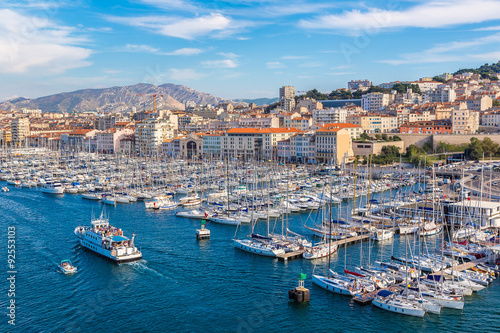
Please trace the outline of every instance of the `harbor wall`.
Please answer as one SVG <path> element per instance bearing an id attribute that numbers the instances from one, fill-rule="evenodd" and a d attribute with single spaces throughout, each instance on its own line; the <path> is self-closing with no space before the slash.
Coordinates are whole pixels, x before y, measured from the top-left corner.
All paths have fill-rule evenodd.
<path id="1" fill-rule="evenodd" d="M 489 134 L 475 134 L 473 135 L 433 135 L 433 148 L 436 149 L 440 142 L 457 145 L 465 143 L 470 143 L 470 139 L 474 137 L 482 141 L 485 138 L 490 138 L 494 142 L 500 144 L 500 134 L 493 135 Z"/>
<path id="2" fill-rule="evenodd" d="M 405 134 L 401 133 L 397 135 L 403 140 L 404 144 L 404 149 L 413 144 L 421 148 L 427 141 L 431 140 L 434 150 L 438 147 L 440 142 L 443 142 L 447 144 L 451 144 L 458 145 L 466 143 L 470 143 L 470 139 L 474 137 L 482 141 L 485 138 L 490 138 L 494 142 L 500 144 L 500 134 L 488 134 L 454 135 L 444 135 L 422 134 Z"/>
<path id="3" fill-rule="evenodd" d="M 394 134 L 400 137 L 404 143 L 404 150 L 409 146 L 413 144 L 419 147 L 422 147 L 427 141 L 432 140 L 432 134 L 408 134 L 401 133 L 397 134 Z"/>

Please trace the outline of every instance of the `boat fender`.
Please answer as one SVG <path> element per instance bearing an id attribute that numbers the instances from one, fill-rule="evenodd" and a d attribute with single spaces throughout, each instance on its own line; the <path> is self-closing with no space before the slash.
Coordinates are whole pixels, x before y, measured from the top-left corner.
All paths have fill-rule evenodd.
<path id="1" fill-rule="evenodd" d="M 115 256 L 116 252 L 114 251 L 112 251 L 111 254 L 113 256 Z"/>
<path id="2" fill-rule="evenodd" d="M 381 281 L 377 280 L 376 279 L 376 283 L 379 283 Z"/>

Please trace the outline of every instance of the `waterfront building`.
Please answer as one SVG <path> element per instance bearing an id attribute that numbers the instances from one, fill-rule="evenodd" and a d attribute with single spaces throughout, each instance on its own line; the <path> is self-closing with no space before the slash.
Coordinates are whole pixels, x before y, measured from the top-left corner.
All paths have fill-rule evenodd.
<path id="1" fill-rule="evenodd" d="M 323 128 L 316 131 L 315 144 L 316 142 L 316 159 L 318 163 L 333 163 L 339 166 L 342 162 L 343 158 L 353 156 L 352 143 L 349 133 L 346 129 L 338 128 Z"/>

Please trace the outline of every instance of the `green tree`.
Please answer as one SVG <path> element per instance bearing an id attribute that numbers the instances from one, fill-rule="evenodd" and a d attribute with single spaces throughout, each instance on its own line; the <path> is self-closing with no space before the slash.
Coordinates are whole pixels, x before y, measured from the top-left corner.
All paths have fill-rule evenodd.
<path id="1" fill-rule="evenodd" d="M 492 102 L 492 105 L 495 107 L 499 107 L 500 105 L 500 101 L 498 99 L 494 99 Z"/>
<path id="2" fill-rule="evenodd" d="M 423 150 L 427 153 L 432 153 L 433 151 L 433 145 L 431 141 L 427 141 L 423 146 Z"/>
<path id="3" fill-rule="evenodd" d="M 371 137 L 366 133 L 362 133 L 360 136 L 361 139 L 364 140 L 371 140 Z"/>
<path id="4" fill-rule="evenodd" d="M 385 141 L 388 141 L 388 135 L 385 133 L 384 133 L 381 135 L 381 139 Z"/>
<path id="5" fill-rule="evenodd" d="M 402 140 L 399 136 L 395 135 L 393 137 L 392 135 L 393 141 L 402 141 Z"/>
<path id="6" fill-rule="evenodd" d="M 375 134 L 375 139 L 377 140 L 381 140 L 381 135 L 379 134 Z"/>
<path id="7" fill-rule="evenodd" d="M 482 142 L 478 139 L 474 137 L 470 140 L 471 142 L 466 151 L 466 156 L 469 156 L 469 158 L 477 160 L 481 159 L 483 156 L 483 151 L 484 153 Z"/>
<path id="8" fill-rule="evenodd" d="M 495 155 L 498 152 L 500 144 L 495 143 L 488 137 L 487 137 L 483 140 L 482 145 L 482 147 L 485 154 L 485 156 Z"/>
<path id="9" fill-rule="evenodd" d="M 435 76 L 432 78 L 433 80 L 434 81 L 445 83 L 446 81 L 446 80 L 438 76 Z"/>

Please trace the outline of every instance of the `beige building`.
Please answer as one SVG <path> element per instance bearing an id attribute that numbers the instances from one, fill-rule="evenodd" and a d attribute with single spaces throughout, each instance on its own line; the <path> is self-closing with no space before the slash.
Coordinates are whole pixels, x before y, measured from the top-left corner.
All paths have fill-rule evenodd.
<path id="1" fill-rule="evenodd" d="M 404 141 L 380 142 L 371 141 L 369 142 L 362 142 L 354 141 L 352 145 L 353 145 L 353 152 L 355 156 L 359 155 L 360 156 L 368 156 L 371 154 L 375 154 L 379 155 L 381 153 L 384 146 L 395 146 L 400 148 L 400 153 L 404 153 L 405 146 Z"/>
<path id="2" fill-rule="evenodd" d="M 475 134 L 479 127 L 479 112 L 473 111 L 466 109 L 462 109 L 458 110 L 453 110 L 452 115 L 452 134 Z"/>
<path id="3" fill-rule="evenodd" d="M 13 145 L 18 145 L 16 146 L 22 145 L 26 137 L 30 135 L 30 122 L 28 118 L 14 118 L 11 122 L 11 133 L 12 141 Z"/>
<path id="4" fill-rule="evenodd" d="M 316 144 L 316 161 L 319 163 L 332 163 L 339 166 L 343 161 L 344 156 L 345 158 L 353 156 L 352 143 L 349 133 L 346 129 L 336 128 L 329 129 L 321 129 L 316 132 L 315 142 Z"/>
<path id="5" fill-rule="evenodd" d="M 346 122 L 361 126 L 365 133 L 373 134 L 374 133 L 387 133 L 394 132 L 398 130 L 398 120 L 397 116 L 387 115 L 369 114 L 364 115 L 351 115 L 346 117 Z"/>
<path id="6" fill-rule="evenodd" d="M 188 134 L 190 135 L 180 138 L 179 137 L 180 157 L 183 158 L 190 159 L 197 158 L 201 158 L 203 153 L 203 138 L 195 134 Z"/>
<path id="7" fill-rule="evenodd" d="M 150 155 L 155 155 L 161 152 L 162 144 L 166 139 L 173 138 L 175 133 L 174 127 L 170 121 L 151 118 L 150 119 L 146 119 L 136 125 L 136 147 L 137 151 L 141 156 Z"/>

